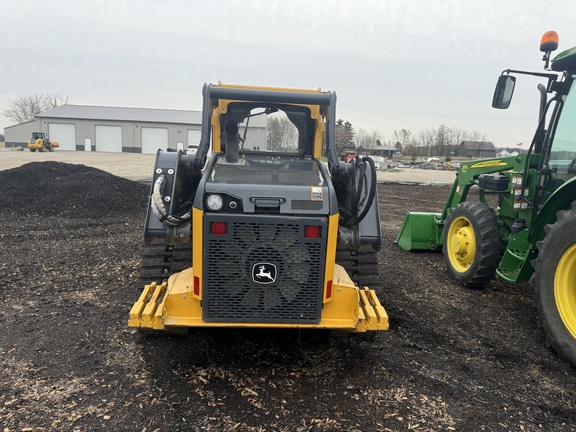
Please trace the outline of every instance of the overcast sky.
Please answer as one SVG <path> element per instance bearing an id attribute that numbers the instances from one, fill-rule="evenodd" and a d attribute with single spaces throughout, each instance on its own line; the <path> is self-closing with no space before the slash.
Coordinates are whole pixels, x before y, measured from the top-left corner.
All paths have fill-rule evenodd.
<path id="1" fill-rule="evenodd" d="M 543 71 L 539 42 L 543 32 L 554 28 L 560 35 L 559 52 L 576 45 L 576 8 L 573 0 L 485 0 L 289 1 L 262 0 L 176 1 L 62 1 L 0 0 L 0 112 L 12 98 L 38 93 L 70 94 L 75 104 L 201 110 L 201 86 L 206 82 L 324 89 L 338 94 L 337 117 L 350 121 L 356 129 L 379 130 L 386 140 L 392 140 L 394 131 L 405 127 L 413 132 L 442 125 L 480 131 L 498 146 L 528 145 L 535 127 L 538 108 L 537 78 L 519 76 L 511 108 L 504 112 L 490 107 L 496 77 L 506 68 Z M 0 130 L 12 123 L 0 115 Z"/>

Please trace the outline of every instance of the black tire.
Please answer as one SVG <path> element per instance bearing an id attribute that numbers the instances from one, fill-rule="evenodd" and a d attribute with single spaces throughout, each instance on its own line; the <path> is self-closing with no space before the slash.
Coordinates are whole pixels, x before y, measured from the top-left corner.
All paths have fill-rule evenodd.
<path id="1" fill-rule="evenodd" d="M 494 213 L 486 204 L 474 201 L 467 201 L 456 206 L 446 219 L 443 234 L 443 249 L 444 259 L 450 274 L 457 282 L 466 287 L 473 288 L 482 288 L 493 278 L 502 256 L 503 248 L 498 222 Z"/>
<path id="2" fill-rule="evenodd" d="M 336 263 L 344 267 L 344 268 L 354 283 L 360 287 L 368 286 L 371 290 L 380 287 L 381 281 L 379 271 L 379 262 L 377 252 L 370 246 L 360 246 L 359 252 L 348 249 L 338 248 L 336 255 Z"/>
<path id="3" fill-rule="evenodd" d="M 140 278 L 142 286 L 154 282 L 161 283 L 169 278 L 173 274 L 181 271 L 192 266 L 192 252 L 190 243 L 182 243 L 178 242 L 173 246 L 169 246 L 163 243 L 156 242 L 144 246 L 142 256 Z"/>
<path id="4" fill-rule="evenodd" d="M 544 329 L 547 348 L 552 348 L 557 354 L 559 358 L 569 363 L 572 367 L 576 368 L 576 200 L 569 210 L 562 210 L 557 213 L 557 222 L 544 228 L 546 233 L 544 240 L 537 243 L 539 254 L 537 259 L 532 262 L 535 269 L 535 275 L 533 279 L 534 295 L 534 302 L 538 311 L 539 325 Z"/>

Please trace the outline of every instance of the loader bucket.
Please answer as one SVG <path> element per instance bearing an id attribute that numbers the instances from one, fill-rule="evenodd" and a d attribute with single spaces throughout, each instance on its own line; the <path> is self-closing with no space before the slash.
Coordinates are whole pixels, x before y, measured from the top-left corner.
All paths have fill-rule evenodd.
<path id="1" fill-rule="evenodd" d="M 401 229 L 395 241 L 399 246 L 406 250 L 435 250 L 441 247 L 442 243 L 442 234 L 441 213 L 407 212 Z"/>

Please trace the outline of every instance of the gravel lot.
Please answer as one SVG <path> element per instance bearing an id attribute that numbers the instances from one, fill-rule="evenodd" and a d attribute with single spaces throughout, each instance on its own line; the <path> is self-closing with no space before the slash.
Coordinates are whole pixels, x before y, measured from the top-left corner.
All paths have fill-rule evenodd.
<path id="1" fill-rule="evenodd" d="M 17 167 L 30 162 L 39 161 L 53 161 L 76 164 L 80 164 L 104 170 L 112 174 L 132 180 L 150 180 L 154 165 L 155 155 L 141 154 L 117 153 L 85 152 L 61 151 L 57 150 L 52 153 L 44 153 L 24 151 L 14 151 L 7 149 L 0 151 L 0 170 Z M 451 184 L 454 180 L 456 174 L 452 171 L 441 171 L 414 169 L 399 169 L 387 171 L 378 171 L 378 182 L 416 183 L 421 184 Z"/>
<path id="2" fill-rule="evenodd" d="M 114 175 L 136 181 L 143 180 L 150 180 L 154 167 L 155 155 L 144 154 L 118 153 L 88 152 L 62 151 L 57 149 L 53 152 L 31 152 L 27 150 L 21 151 L 14 151 L 10 149 L 3 149 L 0 153 L 0 170 L 14 168 L 32 162 L 40 162 L 49 161 L 76 164 L 80 164 L 104 170 Z"/>

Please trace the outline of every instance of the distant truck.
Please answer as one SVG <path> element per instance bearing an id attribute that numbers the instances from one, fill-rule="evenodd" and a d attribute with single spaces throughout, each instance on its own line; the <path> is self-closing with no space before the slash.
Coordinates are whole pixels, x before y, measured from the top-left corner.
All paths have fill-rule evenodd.
<path id="1" fill-rule="evenodd" d="M 33 132 L 32 137 L 28 143 L 28 147 L 31 152 L 39 151 L 42 152 L 48 151 L 53 152 L 55 148 L 59 147 L 58 142 L 50 141 L 45 133 L 37 132 Z"/>

